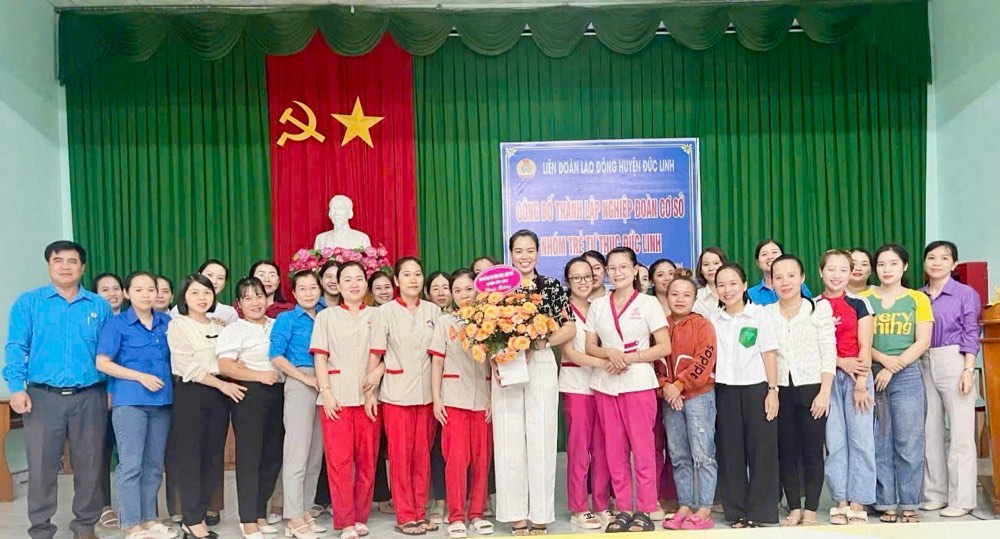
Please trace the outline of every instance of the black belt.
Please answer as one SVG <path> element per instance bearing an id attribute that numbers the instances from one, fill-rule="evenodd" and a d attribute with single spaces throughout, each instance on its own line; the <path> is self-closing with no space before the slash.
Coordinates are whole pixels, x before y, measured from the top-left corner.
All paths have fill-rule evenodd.
<path id="1" fill-rule="evenodd" d="M 88 386 L 58 387 L 40 383 L 28 382 L 27 386 L 32 388 L 46 391 L 52 393 L 56 393 L 62 396 L 68 396 L 72 395 L 95 388 L 103 388 L 105 384 L 101 383 L 93 384 Z"/>

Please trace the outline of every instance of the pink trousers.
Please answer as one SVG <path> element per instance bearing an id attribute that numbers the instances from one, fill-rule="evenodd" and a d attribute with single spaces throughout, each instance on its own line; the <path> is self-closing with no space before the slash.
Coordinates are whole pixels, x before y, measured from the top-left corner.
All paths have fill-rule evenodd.
<path id="1" fill-rule="evenodd" d="M 655 446 L 653 429 L 656 417 L 657 401 L 654 390 L 650 389 L 611 396 L 595 391 L 594 396 L 598 417 L 605 434 L 605 448 L 617 509 L 623 511 L 633 511 L 632 486 L 632 464 L 630 460 L 630 451 L 635 468 L 637 501 L 634 505 L 635 511 L 652 512 L 658 507 Z"/>
<path id="2" fill-rule="evenodd" d="M 591 510 L 588 504 L 588 476 L 593 499 L 593 512 L 600 512 L 609 509 L 611 480 L 605 449 L 605 435 L 598 420 L 594 395 L 563 393 L 564 415 L 567 427 L 567 489 L 568 507 L 571 513 L 579 513 Z"/>

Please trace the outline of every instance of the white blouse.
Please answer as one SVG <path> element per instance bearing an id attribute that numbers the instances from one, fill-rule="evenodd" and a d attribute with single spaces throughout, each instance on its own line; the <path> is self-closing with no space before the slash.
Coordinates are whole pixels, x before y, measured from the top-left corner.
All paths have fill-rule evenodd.
<path id="1" fill-rule="evenodd" d="M 269 358 L 270 334 L 274 322 L 272 318 L 267 318 L 264 324 L 260 324 L 241 319 L 223 328 L 218 337 L 216 347 L 216 353 L 219 358 L 236 359 L 247 368 L 256 371 L 276 371 Z"/>
<path id="2" fill-rule="evenodd" d="M 790 382 L 796 386 L 821 383 L 821 374 L 835 374 L 837 357 L 834 319 L 831 304 L 825 299 L 816 300 L 811 304 L 809 300 L 803 299 L 798 313 L 789 320 L 781 314 L 780 303 L 769 304 L 764 309 L 778 339 L 777 381 L 779 386 L 788 386 Z"/>
<path id="3" fill-rule="evenodd" d="M 636 292 L 620 312 L 615 312 L 613 305 L 613 294 L 609 294 L 592 302 L 585 325 L 586 333 L 595 333 L 600 340 L 602 347 L 620 350 L 626 353 L 638 352 L 649 348 L 652 334 L 658 330 L 667 326 L 666 316 L 657 298 Z M 659 387 L 652 362 L 631 363 L 625 372 L 616 375 L 610 374 L 601 369 L 593 369 L 590 388 L 606 395 L 616 396 L 623 393 L 654 389 Z"/>
<path id="4" fill-rule="evenodd" d="M 698 289 L 695 303 L 692 311 L 708 319 L 720 310 L 719 304 L 719 300 L 712 292 L 707 285 Z"/>

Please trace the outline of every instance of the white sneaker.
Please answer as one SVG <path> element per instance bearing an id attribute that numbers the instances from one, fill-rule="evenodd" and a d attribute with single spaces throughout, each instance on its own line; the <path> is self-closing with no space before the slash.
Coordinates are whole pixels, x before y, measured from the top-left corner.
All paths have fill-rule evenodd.
<path id="1" fill-rule="evenodd" d="M 934 501 L 926 501 L 921 507 L 920 509 L 926 511 L 936 511 L 944 508 L 948 505 L 942 502 Z"/>
<path id="2" fill-rule="evenodd" d="M 278 524 L 283 520 L 282 516 L 274 513 L 269 513 L 266 518 L 268 524 Z"/>
<path id="3" fill-rule="evenodd" d="M 261 533 L 267 535 L 278 534 L 279 532 L 278 528 L 270 525 L 258 525 L 258 528 Z"/>
<path id="4" fill-rule="evenodd" d="M 179 535 L 177 530 L 172 527 L 168 527 L 161 523 L 156 523 L 147 530 L 153 533 L 162 539 L 176 539 Z"/>

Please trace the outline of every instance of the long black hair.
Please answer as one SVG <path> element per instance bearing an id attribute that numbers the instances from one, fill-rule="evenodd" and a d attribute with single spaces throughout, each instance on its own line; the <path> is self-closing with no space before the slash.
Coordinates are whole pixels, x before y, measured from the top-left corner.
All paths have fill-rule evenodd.
<path id="1" fill-rule="evenodd" d="M 247 275 L 247 277 L 253 277 L 258 268 L 263 265 L 267 265 L 274 268 L 278 276 L 278 285 L 275 290 L 274 295 L 274 301 L 283 303 L 287 302 L 282 289 L 281 282 L 282 273 L 280 267 L 271 259 L 261 259 L 256 261 L 251 265 Z"/>
<path id="2" fill-rule="evenodd" d="M 716 285 L 717 287 L 718 276 L 723 270 L 730 269 L 736 272 L 744 284 L 747 284 L 747 277 L 745 269 L 738 263 L 734 262 L 727 262 L 718 268 L 715 275 Z M 742 298 L 744 305 L 751 304 L 752 300 L 747 290 L 743 291 Z M 723 308 L 725 307 L 724 303 L 720 297 L 718 304 L 719 308 Z"/>

